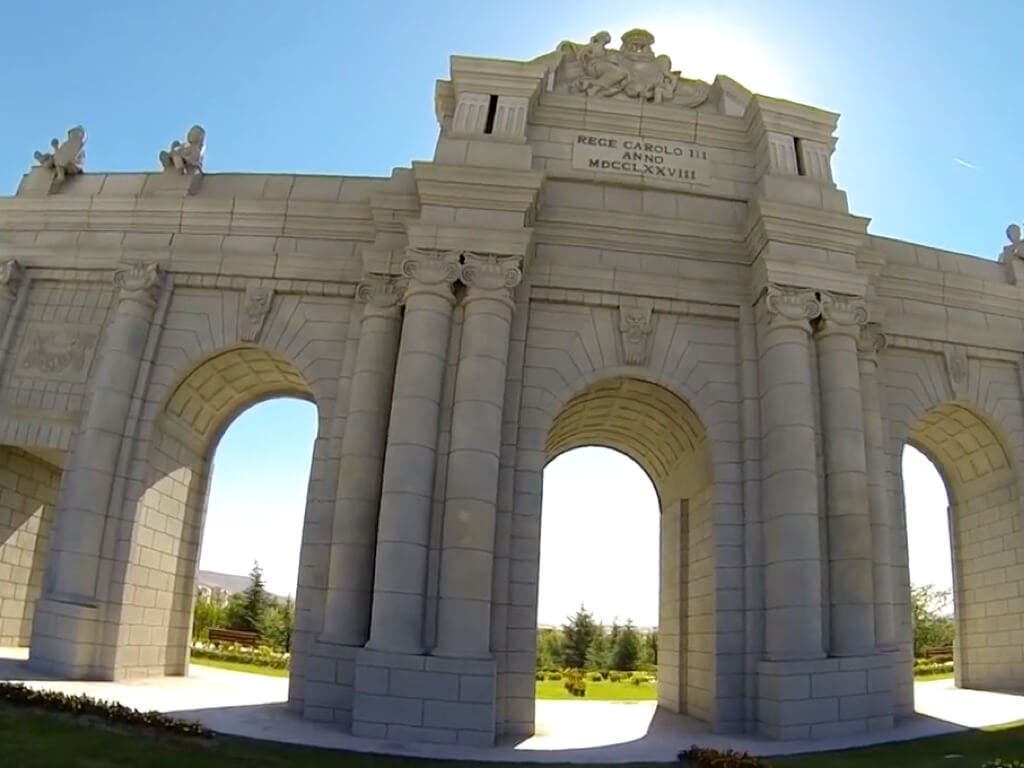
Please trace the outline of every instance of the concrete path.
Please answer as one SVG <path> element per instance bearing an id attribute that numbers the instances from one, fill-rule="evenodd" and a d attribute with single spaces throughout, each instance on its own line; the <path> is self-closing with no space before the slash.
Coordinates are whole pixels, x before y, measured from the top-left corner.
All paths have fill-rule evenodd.
<path id="1" fill-rule="evenodd" d="M 305 720 L 286 710 L 287 679 L 241 673 L 194 665 L 188 678 L 152 678 L 120 683 L 46 680 L 27 669 L 25 649 L 0 649 L 0 680 L 20 680 L 33 687 L 81 693 L 144 710 L 156 710 L 197 721 L 218 732 L 254 738 L 346 750 L 435 758 L 533 762 L 673 762 L 679 750 L 692 744 L 741 750 L 763 755 L 842 749 L 889 741 L 904 740 L 1024 719 L 1024 696 L 954 689 L 951 680 L 920 683 L 914 688 L 920 714 L 887 733 L 815 741 L 779 743 L 756 738 L 710 734 L 702 722 L 657 710 L 653 702 L 537 701 L 537 735 L 520 742 L 503 744 L 489 750 L 439 745 L 410 745 L 353 737 L 330 726 Z"/>

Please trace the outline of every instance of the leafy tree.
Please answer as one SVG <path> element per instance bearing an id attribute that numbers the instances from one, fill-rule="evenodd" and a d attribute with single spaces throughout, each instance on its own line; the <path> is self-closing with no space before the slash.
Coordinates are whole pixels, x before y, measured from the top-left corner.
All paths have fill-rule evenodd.
<path id="1" fill-rule="evenodd" d="M 914 636 L 914 649 L 915 657 L 923 656 L 928 649 L 953 645 L 955 632 L 954 622 L 948 614 L 948 607 L 952 598 L 949 590 L 940 590 L 931 585 L 911 587 L 911 602 Z"/>
<path id="2" fill-rule="evenodd" d="M 657 628 L 644 635 L 641 646 L 641 664 L 646 664 L 656 666 L 658 662 L 658 635 Z"/>
<path id="3" fill-rule="evenodd" d="M 599 629 L 591 613 L 585 610 L 584 606 L 581 604 L 575 615 L 569 618 L 562 630 L 564 641 L 562 651 L 562 661 L 565 667 L 574 668 L 585 668 L 587 661 L 587 653 L 597 634 Z"/>
<path id="4" fill-rule="evenodd" d="M 563 639 L 559 629 L 547 628 L 538 631 L 537 640 L 537 668 L 544 669 L 561 668 L 562 664 Z"/>
<path id="5" fill-rule="evenodd" d="M 261 637 L 266 644 L 279 651 L 290 652 L 290 645 L 294 619 L 294 608 L 290 596 L 284 603 L 270 603 L 264 612 L 260 629 Z"/>
<path id="6" fill-rule="evenodd" d="M 641 642 L 640 635 L 630 619 L 619 632 L 612 654 L 611 664 L 612 668 L 621 671 L 635 670 L 640 660 L 640 652 Z"/>
<path id="7" fill-rule="evenodd" d="M 208 641 L 208 629 L 223 626 L 225 621 L 225 605 L 213 600 L 206 596 L 201 595 L 196 597 L 192 629 L 192 640 Z"/>

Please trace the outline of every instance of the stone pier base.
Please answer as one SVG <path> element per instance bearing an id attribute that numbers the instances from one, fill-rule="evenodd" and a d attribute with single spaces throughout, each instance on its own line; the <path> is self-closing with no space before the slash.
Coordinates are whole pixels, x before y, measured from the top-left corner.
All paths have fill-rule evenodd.
<path id="1" fill-rule="evenodd" d="M 362 649 L 356 657 L 352 723 L 352 735 L 397 740 L 460 744 L 475 746 L 493 746 L 495 737 L 496 665 L 493 660 L 442 658 L 433 656 L 390 653 Z"/>
<path id="2" fill-rule="evenodd" d="M 881 653 L 867 656 L 836 657 L 803 661 L 761 661 L 759 667 L 758 732 L 768 737 L 782 740 L 817 738 L 873 732 L 893 727 L 894 697 L 893 659 L 891 654 Z"/>

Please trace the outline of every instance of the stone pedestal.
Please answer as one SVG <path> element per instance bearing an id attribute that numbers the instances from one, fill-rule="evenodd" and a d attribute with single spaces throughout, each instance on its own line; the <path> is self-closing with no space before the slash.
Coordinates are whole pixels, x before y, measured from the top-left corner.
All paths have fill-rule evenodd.
<path id="1" fill-rule="evenodd" d="M 893 728 L 893 661 L 888 654 L 870 654 L 863 656 L 787 662 L 763 661 L 758 665 L 757 731 L 760 735 L 782 740 L 820 738 L 869 733 Z"/>
<path id="2" fill-rule="evenodd" d="M 352 735 L 380 739 L 458 744 L 481 747 L 493 746 L 495 736 L 496 665 L 493 660 L 460 660 L 413 654 L 389 653 L 365 649 L 358 654 L 355 678 L 355 706 L 352 723 Z"/>

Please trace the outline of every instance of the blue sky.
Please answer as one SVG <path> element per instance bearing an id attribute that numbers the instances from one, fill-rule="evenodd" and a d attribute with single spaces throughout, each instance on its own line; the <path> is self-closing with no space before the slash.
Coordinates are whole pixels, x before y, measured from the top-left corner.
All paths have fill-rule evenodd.
<path id="1" fill-rule="evenodd" d="M 196 121 L 207 127 L 207 171 L 268 171 L 379 175 L 432 154 L 437 129 L 432 104 L 434 81 L 446 75 L 452 53 L 525 59 L 550 51 L 563 39 L 585 40 L 598 29 L 609 29 L 614 39 L 631 26 L 647 27 L 684 76 L 708 79 L 721 72 L 760 92 L 841 112 L 834 169 L 854 212 L 873 218 L 870 231 L 992 258 L 1003 248 L 1005 224 L 1024 218 L 1021 187 L 1024 152 L 1023 44 L 1024 4 L 831 0 L 827 2 L 564 2 L 520 0 L 515 3 L 425 2 L 220 2 L 204 4 L 106 2 L 87 4 L 39 1 L 7 4 L 0 29 L 0 106 L 0 193 L 11 193 L 37 151 L 76 122 L 88 128 L 87 170 L 156 170 L 158 152 Z M 217 500 L 249 490 L 248 510 L 302 474 L 301 449 L 267 465 L 286 473 L 281 481 L 228 457 L 233 431 L 221 444 L 210 517 L 229 506 Z M 297 426 L 295 412 L 269 405 L 251 414 L 257 435 Z M 279 518 L 301 520 L 301 497 L 276 507 Z M 280 537 L 264 537 L 272 552 L 284 549 Z M 223 552 L 243 546 L 231 541 L 215 545 Z M 295 576 L 272 575 L 279 589 Z M 549 469 L 548 494 L 558 481 Z"/>

